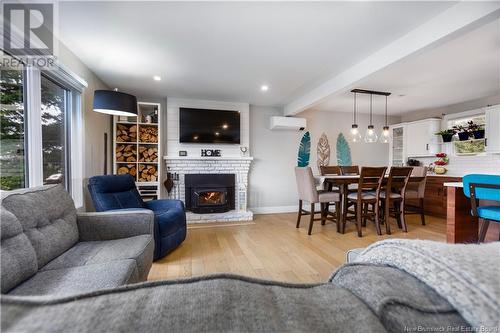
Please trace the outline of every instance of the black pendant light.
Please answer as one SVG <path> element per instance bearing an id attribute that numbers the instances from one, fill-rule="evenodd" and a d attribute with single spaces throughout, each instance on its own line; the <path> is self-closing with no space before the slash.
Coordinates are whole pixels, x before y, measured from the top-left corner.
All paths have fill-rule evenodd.
<path id="1" fill-rule="evenodd" d="M 387 107 L 388 105 L 388 97 L 386 94 L 385 99 L 385 125 L 383 128 L 379 138 L 379 142 L 382 143 L 389 143 L 390 141 L 390 133 L 388 123 Z"/>
<path id="2" fill-rule="evenodd" d="M 137 108 L 137 100 L 135 96 L 115 90 L 96 90 L 94 94 L 93 111 L 101 113 L 118 116 L 137 116 L 138 113 Z"/>
<path id="3" fill-rule="evenodd" d="M 377 142 L 378 138 L 378 137 L 374 129 L 373 121 L 372 117 L 373 111 L 372 107 L 373 105 L 372 99 L 373 101 L 373 94 L 370 94 L 370 121 L 367 129 L 365 135 L 364 141 L 367 143 L 373 143 Z"/>
<path id="4" fill-rule="evenodd" d="M 362 137 L 359 131 L 356 117 L 357 107 L 357 94 L 355 91 L 353 94 L 353 123 L 350 131 L 348 140 L 353 143 L 357 143 L 361 142 Z"/>

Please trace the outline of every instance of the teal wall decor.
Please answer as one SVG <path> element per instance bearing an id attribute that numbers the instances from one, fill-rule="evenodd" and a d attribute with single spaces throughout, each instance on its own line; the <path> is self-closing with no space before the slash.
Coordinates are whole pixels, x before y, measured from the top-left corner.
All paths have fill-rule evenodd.
<path id="1" fill-rule="evenodd" d="M 307 130 L 303 135 L 299 145 L 297 163 L 298 167 L 305 167 L 309 165 L 310 153 L 311 143 L 310 138 L 310 134 Z"/>
<path id="2" fill-rule="evenodd" d="M 342 133 L 340 133 L 337 138 L 336 148 L 337 160 L 338 165 L 343 166 L 348 166 L 352 165 L 351 153 L 349 145 L 347 141 Z"/>

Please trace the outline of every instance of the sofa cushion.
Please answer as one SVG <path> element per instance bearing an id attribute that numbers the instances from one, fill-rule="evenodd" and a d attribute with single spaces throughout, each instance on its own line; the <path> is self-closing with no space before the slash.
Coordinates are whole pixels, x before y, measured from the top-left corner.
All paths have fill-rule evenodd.
<path id="1" fill-rule="evenodd" d="M 12 191 L 2 194 L 2 208 L 12 213 L 20 223 L 24 233 L 31 243 L 35 251 L 37 259 L 38 267 L 41 267 L 70 248 L 77 242 L 79 237 L 76 219 L 76 210 L 72 199 L 62 185 L 48 185 L 32 188 Z"/>
<path id="2" fill-rule="evenodd" d="M 97 290 L 117 287 L 125 284 L 139 282 L 135 260 L 130 259 L 75 267 L 41 271 L 11 291 L 8 295 L 67 295 L 78 294 Z"/>
<path id="3" fill-rule="evenodd" d="M 425 283 L 397 268 L 353 263 L 344 266 L 334 273 L 331 282 L 350 291 L 358 297 L 373 311 L 389 332 L 401 332 L 408 331 L 408 328 L 419 327 L 427 328 L 431 331 L 437 331 L 430 328 L 439 327 L 464 327 L 464 331 L 471 328 L 468 324 L 450 303 L 443 298 Z"/>
<path id="4" fill-rule="evenodd" d="M 107 263 L 118 260 L 129 259 L 133 259 L 136 263 L 138 270 L 139 276 L 146 280 L 152 261 L 152 256 L 154 244 L 151 235 L 141 235 L 132 237 L 120 239 L 103 241 L 94 241 L 80 242 L 70 249 L 44 266 L 40 271 L 44 271 L 88 265 Z"/>
<path id="5" fill-rule="evenodd" d="M 35 251 L 28 238 L 24 233 L 20 222 L 12 213 L 4 209 L 0 209 L 1 230 L 0 228 L 1 238 L 0 260 L 1 266 L 1 292 L 6 293 L 20 283 L 24 281 L 36 273 L 38 268 L 36 255 Z"/>

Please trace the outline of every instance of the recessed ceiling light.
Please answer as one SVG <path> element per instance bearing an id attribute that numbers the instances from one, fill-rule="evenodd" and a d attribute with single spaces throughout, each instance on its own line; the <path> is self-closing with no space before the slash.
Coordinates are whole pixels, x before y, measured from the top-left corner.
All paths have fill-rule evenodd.
<path id="1" fill-rule="evenodd" d="M 156 81 L 161 81 L 161 77 L 157 75 L 156 75 L 152 77 L 154 78 L 153 79 Z"/>
<path id="2" fill-rule="evenodd" d="M 219 132 L 215 132 L 215 135 L 218 136 L 221 134 Z"/>
<path id="3" fill-rule="evenodd" d="M 261 91 L 265 91 L 264 92 L 269 90 L 269 87 L 266 85 L 262 85 L 261 87 Z"/>
<path id="4" fill-rule="evenodd" d="M 223 129 L 227 129 L 228 128 L 228 124 L 223 124 L 222 127 Z"/>

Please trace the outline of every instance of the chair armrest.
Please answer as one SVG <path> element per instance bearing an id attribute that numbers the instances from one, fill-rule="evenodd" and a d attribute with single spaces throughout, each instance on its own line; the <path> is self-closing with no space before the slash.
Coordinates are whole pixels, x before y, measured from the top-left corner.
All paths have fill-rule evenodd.
<path id="1" fill-rule="evenodd" d="M 166 210 L 174 208 L 182 207 L 183 210 L 185 210 L 183 202 L 179 200 L 171 199 L 162 199 L 158 200 L 154 200 L 146 201 L 145 204 L 146 208 L 150 209 L 156 212 L 164 210 Z"/>
<path id="2" fill-rule="evenodd" d="M 107 240 L 124 238 L 142 235 L 150 235 L 154 238 L 154 214 L 151 210 L 145 209 L 128 209 L 124 210 L 117 210 L 102 212 L 77 213 L 77 222 L 81 241 L 88 241 Z"/>

